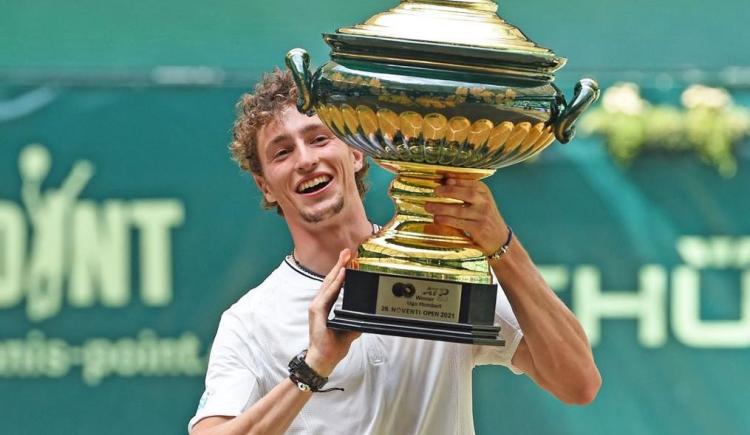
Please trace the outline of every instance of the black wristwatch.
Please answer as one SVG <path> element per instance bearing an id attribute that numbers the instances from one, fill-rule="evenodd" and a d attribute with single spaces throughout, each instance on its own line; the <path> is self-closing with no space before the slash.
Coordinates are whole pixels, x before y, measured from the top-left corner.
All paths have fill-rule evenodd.
<path id="1" fill-rule="evenodd" d="M 307 348 L 293 358 L 289 363 L 289 378 L 301 391 L 322 392 L 326 392 L 336 390 L 344 391 L 343 388 L 333 388 L 322 391 L 322 387 L 328 382 L 328 378 L 320 375 L 305 362 L 305 358 L 307 354 Z"/>

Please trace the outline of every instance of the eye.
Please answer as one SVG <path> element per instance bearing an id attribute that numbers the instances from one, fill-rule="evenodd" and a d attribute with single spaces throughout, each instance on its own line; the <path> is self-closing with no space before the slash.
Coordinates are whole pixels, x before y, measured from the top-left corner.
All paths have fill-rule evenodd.
<path id="1" fill-rule="evenodd" d="M 329 136 L 323 135 L 318 135 L 313 139 L 312 144 L 321 145 L 325 144 L 326 143 L 331 139 Z"/>
<path id="2" fill-rule="evenodd" d="M 277 160 L 283 158 L 287 155 L 288 155 L 290 151 L 289 150 L 285 148 L 282 148 L 278 150 L 273 154 L 273 160 Z"/>

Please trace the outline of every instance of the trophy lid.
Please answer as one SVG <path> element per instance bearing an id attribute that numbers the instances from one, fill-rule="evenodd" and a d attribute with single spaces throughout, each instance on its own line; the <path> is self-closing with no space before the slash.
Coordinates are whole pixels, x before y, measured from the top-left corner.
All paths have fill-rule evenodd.
<path id="1" fill-rule="evenodd" d="M 324 38 L 333 49 L 332 58 L 381 62 L 440 69 L 507 74 L 521 78 L 549 81 L 553 80 L 553 72 L 565 65 L 566 59 L 557 56 L 550 50 L 533 43 L 516 27 L 506 22 L 497 15 L 498 4 L 491 0 L 401 0 L 400 4 L 392 9 L 375 15 L 362 24 L 339 29 L 335 34 L 325 34 Z"/>

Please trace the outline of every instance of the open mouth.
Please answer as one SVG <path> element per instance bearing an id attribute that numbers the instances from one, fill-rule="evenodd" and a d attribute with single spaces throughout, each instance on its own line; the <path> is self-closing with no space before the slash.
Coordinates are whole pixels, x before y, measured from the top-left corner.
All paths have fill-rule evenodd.
<path id="1" fill-rule="evenodd" d="M 332 177 L 328 175 L 322 175 L 314 178 L 301 183 L 297 187 L 297 193 L 304 194 L 309 194 L 314 193 L 323 189 L 329 184 L 332 179 Z"/>

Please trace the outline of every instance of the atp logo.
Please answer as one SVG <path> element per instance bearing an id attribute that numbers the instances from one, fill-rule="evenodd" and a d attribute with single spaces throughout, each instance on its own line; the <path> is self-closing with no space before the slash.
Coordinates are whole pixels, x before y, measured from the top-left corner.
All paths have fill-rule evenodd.
<path id="1" fill-rule="evenodd" d="M 411 298 L 416 294 L 416 289 L 414 285 L 410 283 L 404 283 L 398 282 L 392 285 L 392 292 L 394 296 L 399 297 Z"/>

